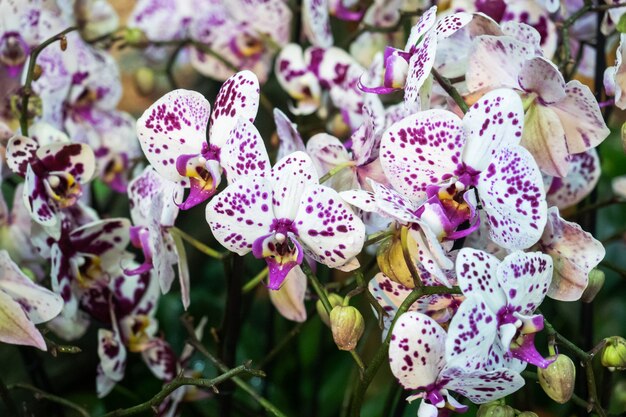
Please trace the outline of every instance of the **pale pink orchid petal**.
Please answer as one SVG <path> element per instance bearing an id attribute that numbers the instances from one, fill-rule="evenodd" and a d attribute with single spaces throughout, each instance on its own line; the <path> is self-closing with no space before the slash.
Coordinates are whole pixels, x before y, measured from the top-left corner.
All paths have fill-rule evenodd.
<path id="1" fill-rule="evenodd" d="M 543 105 L 549 105 L 564 99 L 566 95 L 566 84 L 562 74 L 555 64 L 543 57 L 536 57 L 526 61 L 523 65 L 519 73 L 518 80 L 520 86 L 524 91 L 535 93 L 540 97 Z"/>
<path id="2" fill-rule="evenodd" d="M 602 244 L 589 233 L 584 231 L 578 224 L 561 219 L 557 207 L 551 207 L 548 212 L 548 222 L 539 244 L 542 251 L 553 258 L 554 270 L 547 296 L 551 298 L 562 301 L 575 301 L 579 299 L 587 286 L 589 272 L 601 262 L 605 255 L 605 250 Z"/>
<path id="3" fill-rule="evenodd" d="M 553 108 L 537 104 L 531 106 L 526 113 L 525 122 L 525 128 L 522 137 L 521 145 L 525 147 L 534 157 L 538 166 L 541 168 L 542 172 L 555 177 L 563 177 L 567 175 L 569 168 L 568 158 L 569 152 L 566 140 L 564 128 L 558 115 Z"/>
<path id="4" fill-rule="evenodd" d="M 616 61 L 614 66 L 608 68 L 605 72 L 604 84 L 607 91 L 607 95 L 614 95 L 615 106 L 621 109 L 626 109 L 626 94 L 623 93 L 626 91 L 626 67 L 624 57 L 626 53 L 626 34 L 620 34 L 620 42 L 616 54 Z"/>
<path id="5" fill-rule="evenodd" d="M 560 209 L 564 209 L 577 204 L 590 194 L 597 184 L 600 178 L 601 173 L 600 162 L 597 151 L 594 148 L 582 153 L 569 155 L 568 160 L 570 169 L 567 175 L 561 178 L 557 177 L 551 178 L 550 184 L 547 190 L 547 201 L 550 206 L 555 206 Z"/>
<path id="6" fill-rule="evenodd" d="M 32 322 L 28 318 L 25 313 L 23 308 L 6 293 L 0 291 L 0 341 L 5 343 L 32 346 L 45 351 L 47 347 L 42 335 Z"/>
<path id="7" fill-rule="evenodd" d="M 276 125 L 276 131 L 279 141 L 278 151 L 277 153 L 276 160 L 280 160 L 287 155 L 297 151 L 305 151 L 306 149 L 302 138 L 297 129 L 297 125 L 291 122 L 287 116 L 282 111 L 275 107 L 273 114 L 274 114 L 274 121 Z"/>
<path id="8" fill-rule="evenodd" d="M 333 37 L 330 26 L 329 7 L 329 0 L 304 0 L 302 4 L 302 16 L 303 32 L 311 43 L 315 46 L 326 48 L 333 46 Z"/>

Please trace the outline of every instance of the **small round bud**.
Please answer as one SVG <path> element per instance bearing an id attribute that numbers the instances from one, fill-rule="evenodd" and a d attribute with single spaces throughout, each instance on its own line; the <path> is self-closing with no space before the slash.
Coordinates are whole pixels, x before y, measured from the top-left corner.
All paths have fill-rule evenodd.
<path id="1" fill-rule="evenodd" d="M 146 96 L 150 94 L 154 91 L 155 85 L 155 78 L 154 71 L 147 67 L 139 67 L 135 72 L 133 77 L 135 85 L 137 89 L 141 95 Z"/>
<path id="2" fill-rule="evenodd" d="M 147 39 L 143 31 L 137 28 L 127 28 L 124 33 L 124 41 L 128 44 L 132 46 L 142 46 L 147 43 Z"/>
<path id="3" fill-rule="evenodd" d="M 64 51 L 67 49 L 67 45 L 68 45 L 66 36 L 62 36 L 59 41 L 60 43 L 60 48 L 63 52 Z"/>
<path id="4" fill-rule="evenodd" d="M 515 411 L 513 408 L 498 401 L 485 404 L 481 405 L 477 412 L 476 417 L 515 417 Z"/>
<path id="5" fill-rule="evenodd" d="M 329 313 L 327 313 L 325 308 L 321 300 L 316 301 L 316 309 L 321 319 L 326 325 L 330 327 L 330 320 Z M 341 296 L 335 293 L 332 293 L 327 296 L 332 308 L 342 305 L 344 300 Z"/>
<path id="6" fill-rule="evenodd" d="M 35 64 L 34 68 L 33 69 L 33 80 L 36 81 L 40 78 L 43 72 L 43 71 L 42 67 L 38 64 Z"/>
<path id="7" fill-rule="evenodd" d="M 364 320 L 359 310 L 351 306 L 335 306 L 331 312 L 330 317 L 331 328 L 334 340 L 339 349 L 349 351 L 354 350 L 358 342 L 364 331 Z"/>
<path id="8" fill-rule="evenodd" d="M 590 271 L 588 280 L 588 284 L 581 297 L 581 300 L 586 303 L 592 302 L 603 286 L 605 281 L 605 276 L 604 272 L 596 268 L 595 268 Z"/>
<path id="9" fill-rule="evenodd" d="M 563 404 L 570 400 L 573 394 L 575 381 L 576 371 L 575 365 L 570 358 L 562 354 L 558 354 L 555 361 L 551 363 L 546 369 L 538 368 L 539 383 L 546 394 L 557 403 Z"/>
<path id="10" fill-rule="evenodd" d="M 626 121 L 623 125 L 622 123 L 621 132 L 621 138 L 622 146 L 625 152 L 626 152 Z"/>
<path id="11" fill-rule="evenodd" d="M 613 336 L 605 339 L 605 345 L 602 350 L 601 355 L 601 363 L 611 371 L 618 370 L 622 370 L 626 369 L 626 340 L 619 336 Z"/>

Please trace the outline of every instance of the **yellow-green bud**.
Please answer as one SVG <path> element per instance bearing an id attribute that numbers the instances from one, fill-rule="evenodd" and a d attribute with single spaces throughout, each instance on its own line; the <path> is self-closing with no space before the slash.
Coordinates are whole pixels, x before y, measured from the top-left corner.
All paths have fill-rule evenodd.
<path id="1" fill-rule="evenodd" d="M 316 309 L 321 319 L 326 325 L 330 327 L 330 318 L 321 300 L 316 301 Z M 344 300 L 340 295 L 335 293 L 331 293 L 327 297 L 331 305 L 331 308 L 342 305 Z"/>
<path id="2" fill-rule="evenodd" d="M 377 262 L 381 272 L 382 272 L 393 281 L 403 285 L 408 288 L 414 288 L 415 284 L 411 273 L 406 263 L 402 248 L 401 239 L 395 236 L 382 242 L 377 251 Z M 407 237 L 409 250 L 412 259 L 416 259 L 417 255 L 417 245 L 409 233 Z"/>
<path id="3" fill-rule="evenodd" d="M 595 268 L 590 271 L 588 280 L 588 284 L 581 297 L 581 300 L 586 303 L 592 302 L 603 286 L 605 281 L 605 276 L 604 272 L 596 268 Z"/>
<path id="4" fill-rule="evenodd" d="M 475 417 L 515 417 L 515 411 L 513 408 L 498 401 L 493 402 L 481 405 Z"/>
<path id="5" fill-rule="evenodd" d="M 605 339 L 605 345 L 602 350 L 601 355 L 601 363 L 611 371 L 618 370 L 622 370 L 626 369 L 626 340 L 619 336 L 613 336 Z"/>
<path id="6" fill-rule="evenodd" d="M 335 306 L 331 312 L 330 317 L 331 328 L 334 341 L 340 350 L 344 350 L 349 351 L 354 350 L 358 341 L 364 332 L 364 320 L 359 310 L 351 306 Z"/>
<path id="7" fill-rule="evenodd" d="M 535 413 L 530 411 L 525 411 L 518 414 L 518 417 L 537 417 L 539 416 Z"/>
<path id="8" fill-rule="evenodd" d="M 544 369 L 538 367 L 538 375 L 540 384 L 546 394 L 557 403 L 563 404 L 570 400 L 573 394 L 575 381 L 576 371 L 575 365 L 570 358 L 562 354 L 558 354 L 554 362 Z"/>
<path id="9" fill-rule="evenodd" d="M 150 94 L 154 91 L 155 83 L 155 77 L 154 72 L 151 68 L 147 67 L 140 67 L 135 71 L 134 76 L 134 82 L 136 87 L 138 91 L 141 95 L 146 96 Z"/>
<path id="10" fill-rule="evenodd" d="M 622 123 L 621 132 L 621 138 L 622 146 L 625 152 L 626 152 L 626 121 L 623 125 Z"/>
<path id="11" fill-rule="evenodd" d="M 127 28 L 124 32 L 124 41 L 128 44 L 132 46 L 142 46 L 147 44 L 147 39 L 145 35 L 141 29 L 135 28 Z"/>

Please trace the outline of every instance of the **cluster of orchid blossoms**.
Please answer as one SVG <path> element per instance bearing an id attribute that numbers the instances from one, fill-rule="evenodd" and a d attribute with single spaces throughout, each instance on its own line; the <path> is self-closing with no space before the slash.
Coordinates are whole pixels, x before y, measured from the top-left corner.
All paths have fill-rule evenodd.
<path id="1" fill-rule="evenodd" d="M 118 29 L 119 19 L 103 0 L 67 2 L 1 0 L 0 55 L 4 100 L 0 102 L 3 194 L 0 203 L 0 342 L 48 348 L 50 342 L 35 325 L 43 323 L 62 340 L 76 341 L 92 326 L 98 327 L 97 395 L 105 396 L 123 379 L 128 354 L 138 352 L 156 377 L 166 382 L 185 372 L 193 348 L 175 353 L 159 330 L 155 317 L 160 295 L 168 292 L 178 278 L 183 307 L 189 307 L 191 282 L 176 221 L 181 212 L 204 204 L 207 223 L 215 239 L 229 251 L 265 260 L 270 299 L 285 318 L 301 322 L 308 319 L 304 301 L 315 297 L 307 289 L 318 266 L 359 273 L 364 258 L 375 253 L 379 271 L 366 286 L 380 322 L 392 372 L 413 400 L 420 398 L 419 417 L 435 417 L 443 409 L 464 412 L 463 396 L 477 405 L 502 398 L 525 385 L 520 373 L 529 364 L 545 369 L 555 360 L 538 352 L 533 340 L 545 323 L 537 309 L 547 297 L 562 301 L 579 301 L 588 286 L 589 277 L 606 254 L 602 244 L 577 224 L 562 217 L 561 212 L 581 202 L 593 191 L 601 174 L 596 148 L 609 134 L 599 102 L 581 80 L 592 73 L 596 51 L 588 42 L 597 20 L 567 20 L 584 6 L 581 1 L 452 1 L 445 9 L 419 3 L 410 10 L 402 0 L 374 1 L 365 9 L 357 1 L 305 0 L 301 3 L 302 31 L 309 46 L 291 35 L 293 11 L 285 1 L 138 1 L 129 21 L 124 43 L 145 47 L 146 60 L 163 61 L 175 44 L 188 49 L 182 58 L 200 73 L 224 82 L 212 106 L 199 92 L 179 88 L 162 96 L 137 119 L 117 109 L 122 93 L 118 64 L 109 53 L 92 45 Z M 309 138 L 279 108 L 272 109 L 279 143 L 274 164 L 256 125 L 264 85 L 272 72 L 291 101 L 288 109 L 300 122 L 312 117 L 321 122 Z M 362 317 L 340 319 L 335 309 L 348 307 L 349 299 L 338 298 L 312 284 L 327 309 L 322 311 L 340 348 L 353 351 L 363 330 Z M 130 218 L 102 218 L 92 203 L 93 182 L 100 182 L 130 201 Z M 624 35 L 620 36 L 615 65 L 604 72 L 604 90 L 618 108 L 625 109 Z M 330 16 L 360 25 L 347 50 L 335 45 Z M 612 35 L 626 7 L 609 7 L 600 30 Z M 366 29 L 400 24 L 415 18 L 406 42 L 396 33 Z M 163 415 L 173 415 L 186 392 L 180 388 L 158 410 Z M 626 179 L 614 180 L 615 193 L 626 199 Z M 557 28 L 568 23 L 567 45 L 559 45 Z M 561 60 L 563 52 L 578 56 L 576 63 Z M 78 23 L 81 32 L 63 31 Z"/>

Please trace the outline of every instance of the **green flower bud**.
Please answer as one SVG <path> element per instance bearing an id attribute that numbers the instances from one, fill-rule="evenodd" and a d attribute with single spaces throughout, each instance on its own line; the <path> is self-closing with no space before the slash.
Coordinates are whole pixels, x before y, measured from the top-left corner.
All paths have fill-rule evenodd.
<path id="1" fill-rule="evenodd" d="M 604 272 L 595 268 L 590 271 L 589 275 L 588 284 L 581 297 L 581 300 L 586 303 L 592 302 L 603 286 L 605 281 L 605 276 Z"/>
<path id="2" fill-rule="evenodd" d="M 379 246 L 377 253 L 377 262 L 381 272 L 382 272 L 393 281 L 403 285 L 408 288 L 414 288 L 415 284 L 413 278 L 404 258 L 401 241 L 399 237 L 395 236 L 382 242 Z M 409 234 L 408 248 L 412 259 L 417 259 L 417 245 Z"/>
<path id="3" fill-rule="evenodd" d="M 143 46 L 147 43 L 147 39 L 143 31 L 137 28 L 127 28 L 124 33 L 124 41 L 128 44 L 132 46 Z"/>
<path id="4" fill-rule="evenodd" d="M 618 370 L 622 370 L 626 369 L 626 340 L 619 336 L 613 336 L 605 339 L 605 345 L 602 350 L 601 355 L 601 363 L 611 371 Z"/>
<path id="5" fill-rule="evenodd" d="M 141 95 L 146 96 L 150 94 L 154 91 L 155 83 L 155 77 L 154 72 L 151 68 L 147 67 L 139 67 L 135 72 L 133 77 L 135 85 L 137 89 Z"/>
<path id="6" fill-rule="evenodd" d="M 537 417 L 539 416 L 535 413 L 530 411 L 525 411 L 518 414 L 518 417 Z"/>
<path id="7" fill-rule="evenodd" d="M 499 401 L 493 402 L 481 405 L 475 417 L 515 417 L 515 410 L 511 407 Z"/>
<path id="8" fill-rule="evenodd" d="M 359 310 L 351 306 L 335 306 L 331 312 L 330 317 L 331 328 L 334 340 L 339 349 L 349 351 L 354 350 L 358 341 L 364 332 L 364 320 Z"/>
<path id="9" fill-rule="evenodd" d="M 623 125 L 622 123 L 621 132 L 621 138 L 622 146 L 625 152 L 626 152 L 626 121 Z M 621 16 L 623 17 L 626 16 L 626 15 Z"/>
<path id="10" fill-rule="evenodd" d="M 316 309 L 320 318 L 326 325 L 330 327 L 330 320 L 329 313 L 327 313 L 325 308 L 321 300 L 316 301 Z M 330 303 L 332 308 L 342 305 L 344 300 L 340 295 L 335 293 L 328 294 L 328 299 Z"/>
<path id="11" fill-rule="evenodd" d="M 558 354 L 554 362 L 544 369 L 538 368 L 538 374 L 540 385 L 546 394 L 557 403 L 563 404 L 570 400 L 573 394 L 575 381 L 576 371 L 575 365 L 570 358 L 562 354 Z"/>

